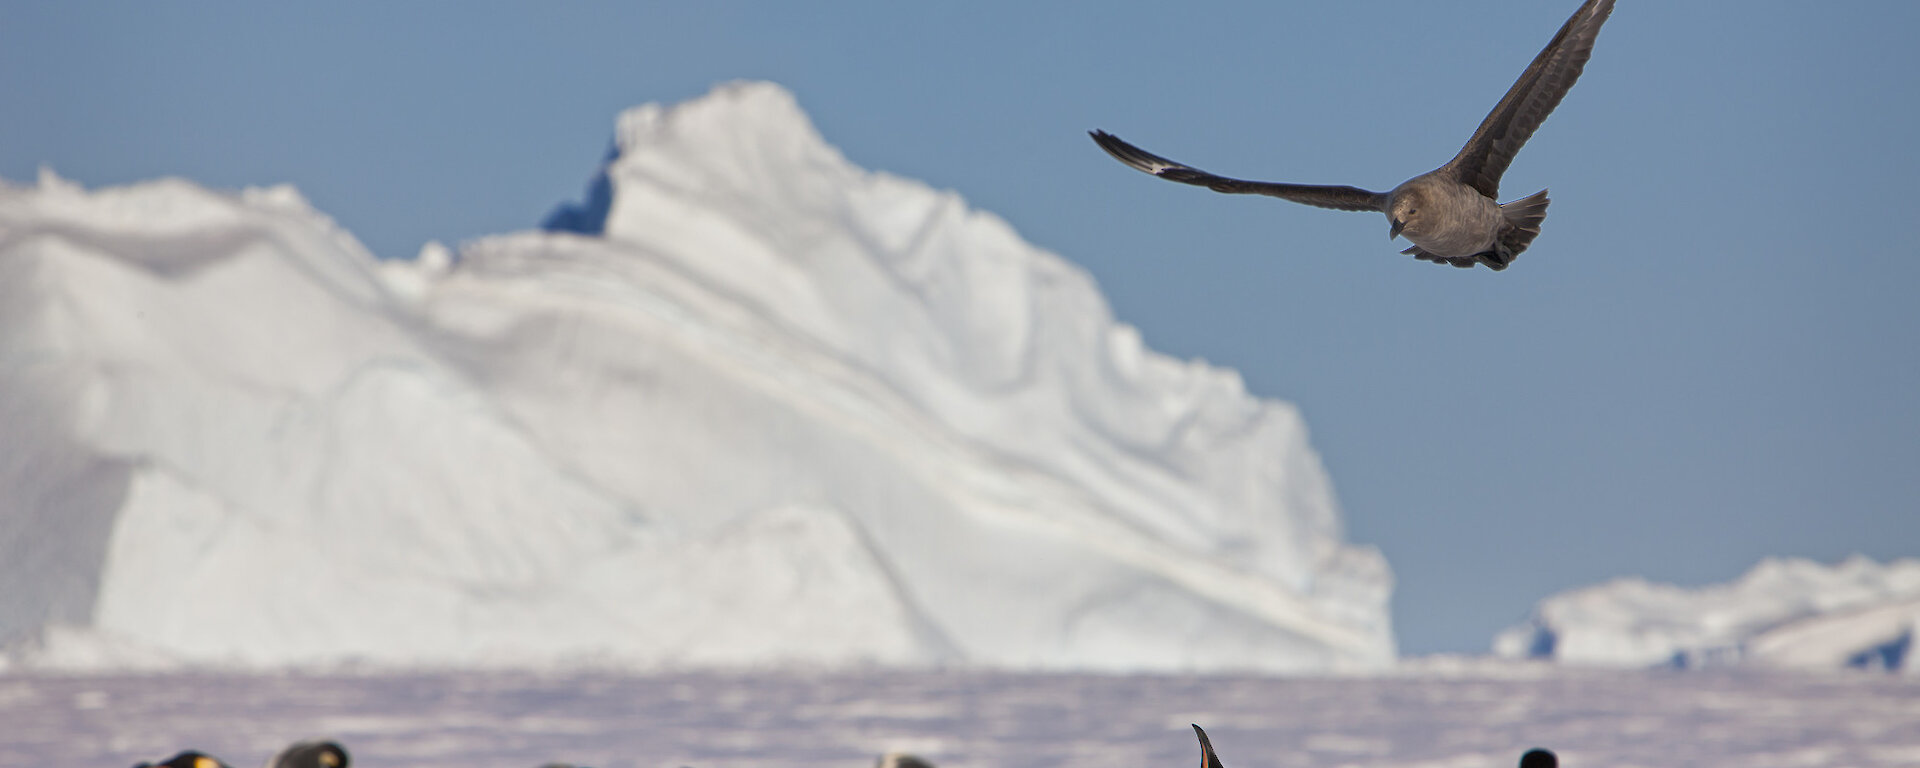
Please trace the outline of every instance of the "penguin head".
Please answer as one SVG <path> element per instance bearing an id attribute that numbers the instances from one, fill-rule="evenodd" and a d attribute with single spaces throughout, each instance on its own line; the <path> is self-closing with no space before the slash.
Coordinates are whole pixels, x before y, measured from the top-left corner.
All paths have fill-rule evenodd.
<path id="1" fill-rule="evenodd" d="M 933 764 L 918 756 L 902 752 L 889 752 L 880 756 L 876 762 L 875 768 L 934 768 Z"/>
<path id="2" fill-rule="evenodd" d="M 1196 734 L 1202 749 L 1201 768 L 1224 768 L 1216 754 L 1205 731 L 1195 723 L 1191 725 Z"/>
<path id="3" fill-rule="evenodd" d="M 1553 752 L 1545 749 L 1535 748 L 1523 754 L 1519 764 L 1520 768 L 1557 768 L 1557 758 Z"/>
<path id="4" fill-rule="evenodd" d="M 269 768 L 348 768 L 350 760 L 347 753 L 341 745 L 331 740 L 300 741 L 286 748 L 269 763 Z"/>
<path id="5" fill-rule="evenodd" d="M 160 763 L 150 763 L 144 762 L 136 764 L 133 768 L 231 768 L 223 762 L 204 753 L 194 750 L 183 751 Z"/>

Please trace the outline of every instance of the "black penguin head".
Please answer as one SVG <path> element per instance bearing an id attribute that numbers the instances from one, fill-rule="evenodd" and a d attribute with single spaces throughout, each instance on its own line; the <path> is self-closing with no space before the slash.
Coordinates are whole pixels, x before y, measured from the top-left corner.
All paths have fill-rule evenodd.
<path id="1" fill-rule="evenodd" d="M 1557 759 L 1554 753 L 1545 749 L 1535 748 L 1525 753 L 1520 760 L 1520 768 L 1557 768 Z"/>
<path id="2" fill-rule="evenodd" d="M 901 752 L 889 752 L 879 757 L 874 768 L 934 768 L 932 763 L 918 756 Z"/>
<path id="3" fill-rule="evenodd" d="M 349 764 L 348 754 L 341 745 L 332 741 L 302 741 L 287 747 L 269 763 L 269 768 L 347 768 Z"/>
<path id="4" fill-rule="evenodd" d="M 167 760 L 157 764 L 144 762 L 137 764 L 133 768 L 231 768 L 222 762 L 204 753 L 193 750 L 187 750 L 177 754 Z"/>

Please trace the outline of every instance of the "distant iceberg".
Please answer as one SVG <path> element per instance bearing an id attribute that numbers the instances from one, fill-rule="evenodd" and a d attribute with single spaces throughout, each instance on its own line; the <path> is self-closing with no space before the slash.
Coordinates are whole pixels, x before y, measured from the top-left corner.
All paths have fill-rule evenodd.
<path id="1" fill-rule="evenodd" d="M 1235 372 L 1157 354 L 1117 321 L 1086 272 L 1021 240 L 1004 221 L 918 182 L 856 168 L 822 140 L 789 93 L 768 83 L 732 83 L 686 105 L 637 107 L 620 116 L 614 150 L 583 204 L 557 209 L 547 228 L 428 248 L 414 261 L 381 263 L 289 186 L 221 194 L 175 179 L 89 192 L 48 173 L 34 186 L 0 186 L 0 568 L 0 644 L 14 664 L 49 666 L 528 665 L 579 663 L 647 667 L 781 664 L 972 665 L 1019 669 L 1314 670 L 1385 667 L 1396 657 L 1386 609 L 1392 577 L 1377 550 L 1348 544 L 1329 481 L 1293 406 L 1248 395 Z"/>
<path id="2" fill-rule="evenodd" d="M 1529 621 L 1500 633 L 1493 646 L 1499 656 L 1542 658 L 1573 664 L 1635 667 L 1664 665 L 1691 667 L 1743 664 L 1801 668 L 1873 668 L 1915 670 L 1920 664 L 1912 651 L 1920 626 L 1920 560 L 1904 559 L 1883 565 L 1858 555 L 1832 566 L 1802 559 L 1766 559 L 1735 582 L 1693 589 L 1622 579 L 1553 596 L 1541 602 Z"/>

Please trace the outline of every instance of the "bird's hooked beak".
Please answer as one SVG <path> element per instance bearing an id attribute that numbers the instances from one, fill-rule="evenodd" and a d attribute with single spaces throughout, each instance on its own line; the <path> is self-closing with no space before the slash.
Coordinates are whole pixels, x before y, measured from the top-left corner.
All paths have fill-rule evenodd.
<path id="1" fill-rule="evenodd" d="M 1406 224 L 1405 219 L 1390 219 L 1391 226 L 1390 229 L 1390 240 L 1398 238 L 1402 232 Z"/>

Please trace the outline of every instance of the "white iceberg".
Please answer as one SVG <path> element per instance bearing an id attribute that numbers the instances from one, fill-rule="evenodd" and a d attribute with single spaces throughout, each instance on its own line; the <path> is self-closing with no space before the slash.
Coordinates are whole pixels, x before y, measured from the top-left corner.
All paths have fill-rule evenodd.
<path id="1" fill-rule="evenodd" d="M 1390 665 L 1389 570 L 1376 550 L 1347 544 L 1329 483 L 1294 407 L 1247 395 L 1236 373 L 1144 350 L 1082 270 L 1021 240 L 1004 221 L 917 182 L 855 168 L 819 137 L 788 93 L 768 83 L 733 83 L 679 107 L 641 106 L 620 116 L 615 151 L 586 204 L 557 212 L 548 231 L 506 234 L 383 264 L 286 186 L 224 195 L 176 179 L 88 192 L 47 173 L 36 186 L 0 186 L 0 425 L 0 645 L 25 666 L 430 664 L 527 665 L 579 662 L 638 666 L 812 664 L 971 665 L 1012 668 L 1319 670 Z"/>
<path id="2" fill-rule="evenodd" d="M 1688 589 L 1630 578 L 1567 592 L 1541 601 L 1530 620 L 1502 632 L 1493 642 L 1499 656 L 1549 659 L 1572 664 L 1633 667 L 1663 665 L 1690 667 L 1742 664 L 1800 668 L 1864 667 L 1914 670 L 1911 648 L 1920 629 L 1920 560 L 1902 559 L 1884 565 L 1858 555 L 1832 566 L 1797 558 L 1767 559 L 1731 583 Z"/>

